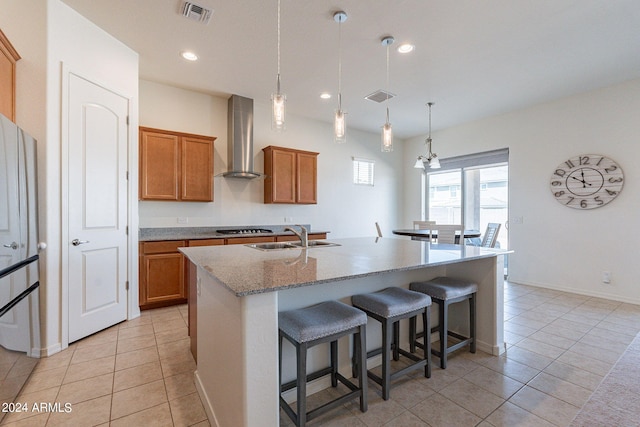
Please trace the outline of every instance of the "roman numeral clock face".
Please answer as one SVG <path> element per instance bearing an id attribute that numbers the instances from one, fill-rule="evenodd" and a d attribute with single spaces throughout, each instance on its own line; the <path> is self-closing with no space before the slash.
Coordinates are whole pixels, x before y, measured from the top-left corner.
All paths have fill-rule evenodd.
<path id="1" fill-rule="evenodd" d="M 624 179 L 621 167 L 611 159 L 601 155 L 587 154 L 573 157 L 560 164 L 553 173 L 550 180 L 551 191 L 555 199 L 560 203 L 568 207 L 579 209 L 594 209 L 605 205 L 613 200 L 622 190 Z"/>

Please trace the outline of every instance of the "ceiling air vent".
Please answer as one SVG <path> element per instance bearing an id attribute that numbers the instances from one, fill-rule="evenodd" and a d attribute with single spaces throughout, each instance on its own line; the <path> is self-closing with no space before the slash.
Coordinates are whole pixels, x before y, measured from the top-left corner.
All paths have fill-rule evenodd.
<path id="1" fill-rule="evenodd" d="M 378 90 L 368 95 L 364 98 L 378 103 L 382 103 L 388 99 L 393 99 L 396 95 L 392 93 L 382 90 Z"/>
<path id="2" fill-rule="evenodd" d="M 203 23 L 208 24 L 213 13 L 213 9 L 208 9 L 204 7 L 191 2 L 184 2 L 181 9 L 181 12 L 183 16 L 189 19 Z"/>

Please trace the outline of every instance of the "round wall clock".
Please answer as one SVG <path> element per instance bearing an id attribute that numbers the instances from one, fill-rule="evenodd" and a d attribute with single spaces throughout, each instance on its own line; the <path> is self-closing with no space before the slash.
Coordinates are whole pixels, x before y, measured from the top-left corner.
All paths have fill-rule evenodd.
<path id="1" fill-rule="evenodd" d="M 618 196 L 622 189 L 624 181 L 622 169 L 616 162 L 605 156 L 592 154 L 583 154 L 571 158 L 559 164 L 551 176 L 550 183 L 551 192 L 558 202 L 568 207 L 579 209 L 594 209 L 605 205 Z"/>

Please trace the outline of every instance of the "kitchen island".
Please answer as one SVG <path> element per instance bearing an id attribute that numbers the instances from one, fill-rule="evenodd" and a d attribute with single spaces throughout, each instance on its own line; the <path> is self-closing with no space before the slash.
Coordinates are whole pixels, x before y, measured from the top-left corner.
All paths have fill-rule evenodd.
<path id="1" fill-rule="evenodd" d="M 410 282 L 426 280 L 443 275 L 475 280 L 479 286 L 477 297 L 477 329 L 478 349 L 498 356 L 503 350 L 503 251 L 470 246 L 436 244 L 402 239 L 369 238 L 331 239 L 338 246 L 263 251 L 246 245 L 184 248 L 180 249 L 197 268 L 197 358 L 196 385 L 212 426 L 279 426 L 278 381 L 278 312 L 303 307 L 323 301 L 339 300 L 349 304 L 351 295 L 375 291 L 391 286 L 407 288 Z M 324 365 L 329 357 L 323 345 L 311 350 L 308 357 L 309 371 Z M 293 378 L 293 348 L 284 347 L 283 382 Z M 380 326 L 370 322 L 367 333 L 368 349 L 380 346 Z M 346 374 L 350 372 L 349 349 L 345 338 L 340 346 L 340 370 Z M 466 332 L 466 310 L 460 310 L 450 322 L 450 329 Z M 328 386 L 320 381 L 308 387 L 313 392 Z M 403 327 L 402 338 L 407 342 L 406 323 Z M 376 358 L 369 362 L 375 365 Z"/>

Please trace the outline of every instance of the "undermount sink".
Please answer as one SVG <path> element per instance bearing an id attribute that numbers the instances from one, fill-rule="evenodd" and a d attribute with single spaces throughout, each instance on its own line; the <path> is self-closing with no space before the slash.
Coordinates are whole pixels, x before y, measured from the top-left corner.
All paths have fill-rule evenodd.
<path id="1" fill-rule="evenodd" d="M 245 245 L 251 248 L 262 250 L 266 251 L 271 250 L 294 249 L 299 247 L 293 244 L 289 243 L 279 242 L 274 243 L 263 243 L 251 244 Z"/>
<path id="2" fill-rule="evenodd" d="M 264 251 L 278 250 L 291 249 L 298 249 L 302 248 L 301 242 L 277 242 L 273 243 L 264 243 L 248 244 L 244 246 Z M 308 248 L 320 247 L 341 246 L 335 243 L 325 241 L 313 240 L 309 240 L 308 243 Z"/>
<path id="3" fill-rule="evenodd" d="M 309 240 L 308 242 L 308 246 L 309 248 L 314 247 L 325 247 L 336 246 L 340 246 L 339 244 L 325 241 L 315 240 Z M 301 242 L 296 242 L 292 244 L 296 246 L 296 247 L 300 247 L 302 246 Z"/>

